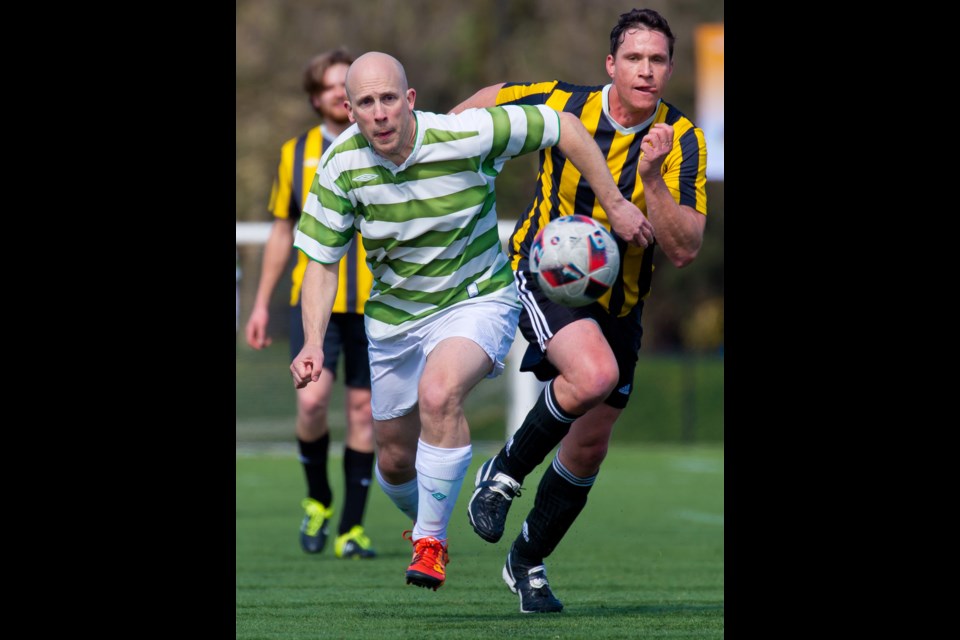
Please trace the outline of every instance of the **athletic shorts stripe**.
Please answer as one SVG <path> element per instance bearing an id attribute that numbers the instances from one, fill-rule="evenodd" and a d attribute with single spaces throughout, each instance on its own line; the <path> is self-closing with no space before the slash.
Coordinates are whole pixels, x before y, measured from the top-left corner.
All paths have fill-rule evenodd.
<path id="1" fill-rule="evenodd" d="M 520 268 L 514 274 L 517 293 L 522 305 L 518 327 L 528 345 L 520 364 L 520 372 L 533 372 L 539 381 L 552 380 L 559 372 L 546 356 L 546 342 L 564 327 L 581 319 L 596 322 L 616 357 L 619 373 L 617 386 L 605 400 L 606 404 L 622 410 L 626 405 L 633 390 L 632 384 L 643 330 L 639 321 L 645 301 L 641 300 L 623 317 L 613 317 L 597 303 L 579 307 L 570 307 L 553 302 L 545 296 L 534 276 L 529 270 Z"/>
<path id="2" fill-rule="evenodd" d="M 525 275 L 521 270 L 514 273 L 519 298 L 529 317 L 541 351 L 546 351 L 546 343 L 553 335 L 542 312 L 537 305 L 536 300 L 532 292 L 527 288 Z"/>

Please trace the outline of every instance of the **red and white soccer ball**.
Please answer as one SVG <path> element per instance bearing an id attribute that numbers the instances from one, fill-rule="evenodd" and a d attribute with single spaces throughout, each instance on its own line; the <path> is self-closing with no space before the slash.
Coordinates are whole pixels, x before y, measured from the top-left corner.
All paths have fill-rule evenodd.
<path id="1" fill-rule="evenodd" d="M 553 219 L 535 237 L 529 256 L 531 269 L 545 295 L 555 302 L 572 307 L 581 307 L 594 302 L 609 290 L 618 275 L 620 263 L 620 256 L 615 240 L 602 224 L 587 216 L 576 214 Z"/>

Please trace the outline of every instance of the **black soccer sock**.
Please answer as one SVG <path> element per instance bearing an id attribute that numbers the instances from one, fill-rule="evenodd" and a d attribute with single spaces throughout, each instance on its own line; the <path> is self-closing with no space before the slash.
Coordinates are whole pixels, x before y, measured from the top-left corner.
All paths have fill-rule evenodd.
<path id="1" fill-rule="evenodd" d="M 332 498 L 332 493 L 327 474 L 327 464 L 330 436 L 329 432 L 314 442 L 306 442 L 297 438 L 300 454 L 300 461 L 303 466 L 306 478 L 308 496 L 320 502 L 327 508 L 331 508 Z"/>
<path id="2" fill-rule="evenodd" d="M 362 453 L 345 447 L 344 452 L 343 465 L 346 489 L 345 490 L 344 506 L 340 521 L 338 534 L 342 535 L 350 531 L 353 526 L 362 524 L 363 517 L 369 488 L 371 484 L 372 471 L 374 460 L 374 453 Z"/>
<path id="3" fill-rule="evenodd" d="M 553 389 L 555 379 L 545 386 L 536 403 L 527 415 L 522 424 L 497 455 L 498 467 L 518 482 L 522 483 L 525 477 L 539 465 L 568 432 L 572 424 L 578 416 L 563 410 L 556 401 Z"/>
<path id="4" fill-rule="evenodd" d="M 529 513 L 513 546 L 514 550 L 524 563 L 536 565 L 551 554 L 567 532 L 586 504 L 587 496 L 595 481 L 596 475 L 586 478 L 578 478 L 565 469 L 556 456 L 552 463 L 545 472 L 538 487 L 534 505 Z"/>

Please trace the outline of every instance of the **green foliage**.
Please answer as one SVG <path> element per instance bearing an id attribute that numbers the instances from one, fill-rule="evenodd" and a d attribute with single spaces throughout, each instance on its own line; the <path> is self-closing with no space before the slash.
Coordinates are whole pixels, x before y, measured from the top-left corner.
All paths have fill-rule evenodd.
<path id="1" fill-rule="evenodd" d="M 449 526 L 450 554 L 447 583 L 436 592 L 404 584 L 404 573 L 412 551 L 400 533 L 412 526 L 376 485 L 371 488 L 364 525 L 380 556 L 371 560 L 339 560 L 333 555 L 331 538 L 321 555 L 306 555 L 299 549 L 297 529 L 302 515 L 299 505 L 304 489 L 301 467 L 293 455 L 239 455 L 236 460 L 236 636 L 237 640 L 318 638 L 471 640 L 479 637 L 556 638 L 696 637 L 702 639 L 724 638 L 724 542 L 723 449 L 718 446 L 629 446 L 612 449 L 580 518 L 547 562 L 552 589 L 566 606 L 562 614 L 527 615 L 519 613 L 518 598 L 503 584 L 500 574 L 506 552 L 532 504 L 541 469 L 527 478 L 525 491 L 509 514 L 505 539 L 494 546 L 483 541 L 469 528 L 465 510 L 474 471 L 493 451 L 475 447 L 474 458 Z M 342 499 L 342 474 L 332 473 L 335 501 L 331 532 L 335 533 L 339 517 L 337 498 Z M 339 469 L 338 454 L 332 454 L 330 469 Z"/>

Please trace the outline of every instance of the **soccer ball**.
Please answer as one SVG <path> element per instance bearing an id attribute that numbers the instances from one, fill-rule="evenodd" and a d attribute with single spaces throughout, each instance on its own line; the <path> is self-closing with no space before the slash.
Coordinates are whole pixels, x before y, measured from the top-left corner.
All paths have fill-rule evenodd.
<path id="1" fill-rule="evenodd" d="M 532 272 L 536 275 L 540 288 L 549 299 L 565 306 L 580 307 L 594 302 L 609 290 L 618 275 L 620 263 L 620 257 L 616 242 L 610 233 L 602 224 L 587 216 L 575 214 L 552 219 L 537 235 L 532 245 L 529 258 Z"/>

